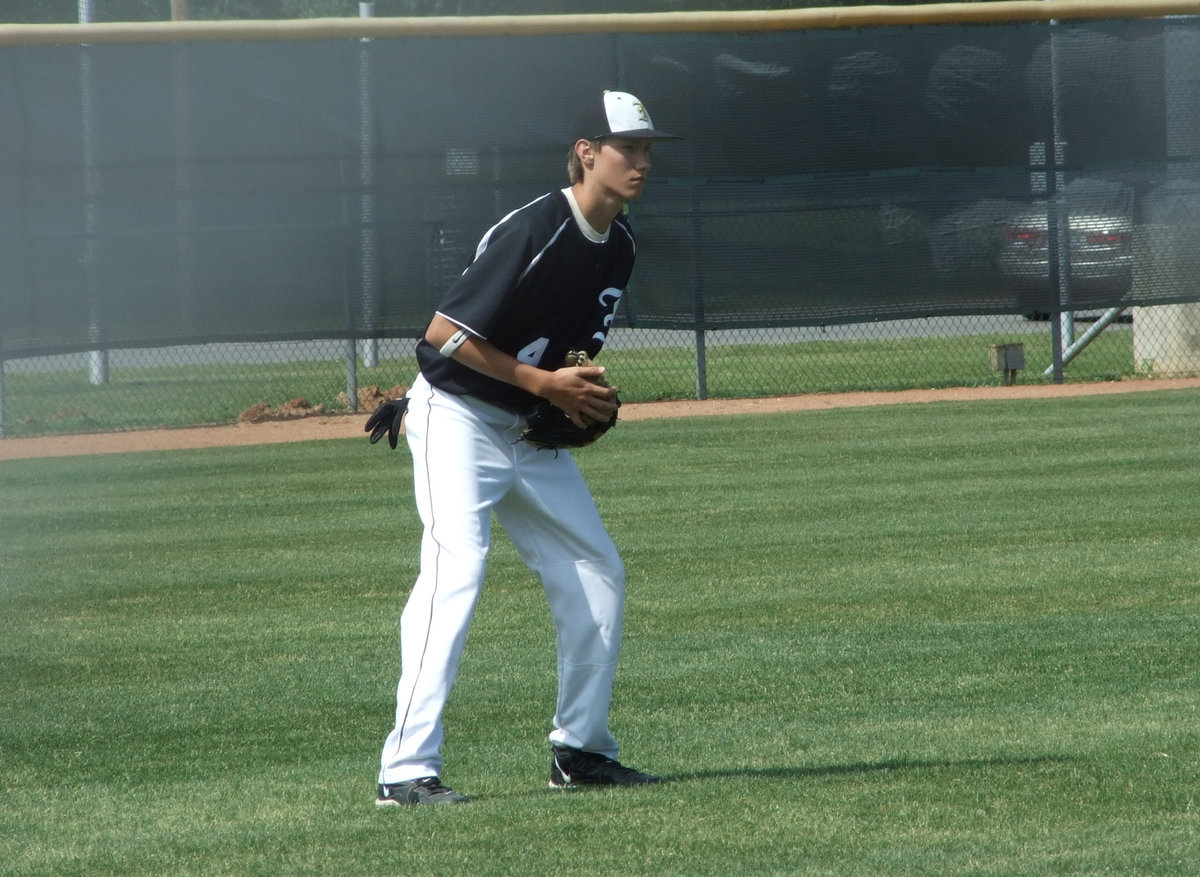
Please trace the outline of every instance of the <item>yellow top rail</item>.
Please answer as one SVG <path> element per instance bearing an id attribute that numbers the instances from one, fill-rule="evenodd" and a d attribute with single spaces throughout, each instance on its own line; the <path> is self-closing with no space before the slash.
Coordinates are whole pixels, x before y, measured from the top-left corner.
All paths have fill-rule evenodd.
<path id="1" fill-rule="evenodd" d="M 287 20 L 198 21 L 30 25 L 0 25 L 0 45 L 55 45 L 189 41 L 256 41 L 373 38 L 630 33 L 764 32 L 809 29 L 841 29 L 859 27 L 958 24 L 988 24 L 1005 22 L 1160 17 L 1178 15 L 1200 15 L 1200 0 L 1005 0 L 983 3 L 941 3 L 912 6 L 827 7 L 777 11 L 701 12 L 618 14 L 509 15 L 465 17 L 364 18 L 357 17 Z"/>

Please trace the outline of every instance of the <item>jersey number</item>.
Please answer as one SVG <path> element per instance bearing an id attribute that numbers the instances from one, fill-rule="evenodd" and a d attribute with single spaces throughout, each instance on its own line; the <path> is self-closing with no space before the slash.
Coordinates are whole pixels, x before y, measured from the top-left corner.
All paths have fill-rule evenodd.
<path id="1" fill-rule="evenodd" d="M 542 337 L 521 349 L 516 356 L 519 361 L 535 366 L 539 365 L 551 340 L 549 338 Z"/>

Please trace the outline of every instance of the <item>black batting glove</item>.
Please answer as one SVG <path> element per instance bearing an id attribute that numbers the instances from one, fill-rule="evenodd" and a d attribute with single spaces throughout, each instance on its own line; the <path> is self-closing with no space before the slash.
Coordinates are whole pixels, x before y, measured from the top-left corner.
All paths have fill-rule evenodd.
<path id="1" fill-rule="evenodd" d="M 408 397 L 385 401 L 374 411 L 365 423 L 364 431 L 370 433 L 370 443 L 375 445 L 386 433 L 391 448 L 396 449 L 402 421 L 408 406 Z"/>

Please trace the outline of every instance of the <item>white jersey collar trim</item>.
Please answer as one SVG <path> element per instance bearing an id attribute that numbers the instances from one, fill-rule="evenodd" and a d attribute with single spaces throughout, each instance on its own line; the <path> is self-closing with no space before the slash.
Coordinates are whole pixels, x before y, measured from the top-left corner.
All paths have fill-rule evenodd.
<path id="1" fill-rule="evenodd" d="M 571 188 L 565 188 L 561 191 L 566 196 L 577 225 L 586 238 L 596 243 L 603 243 L 607 242 L 611 228 L 602 233 L 594 229 L 586 219 L 581 210 Z"/>

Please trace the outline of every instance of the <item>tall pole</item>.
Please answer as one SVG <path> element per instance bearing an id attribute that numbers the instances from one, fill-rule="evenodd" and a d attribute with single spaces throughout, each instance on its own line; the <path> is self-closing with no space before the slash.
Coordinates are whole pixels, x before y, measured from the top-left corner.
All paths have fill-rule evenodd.
<path id="1" fill-rule="evenodd" d="M 1075 324 L 1071 291 L 1070 264 L 1070 208 L 1065 199 L 1064 192 L 1065 181 L 1059 169 L 1065 164 L 1067 143 L 1061 140 L 1061 120 L 1060 99 L 1061 77 L 1061 47 L 1058 35 L 1058 20 L 1051 22 L 1054 30 L 1051 36 L 1051 90 L 1052 94 L 1055 172 L 1054 196 L 1058 206 L 1056 223 L 1052 232 L 1055 236 L 1057 256 L 1060 306 L 1059 324 L 1062 350 L 1073 345 L 1075 340 Z"/>
<path id="2" fill-rule="evenodd" d="M 1061 140 L 1060 89 L 1061 84 L 1058 29 L 1059 21 L 1053 18 L 1049 23 L 1049 79 L 1051 108 L 1050 139 L 1046 149 L 1046 157 L 1048 273 L 1051 288 L 1057 298 L 1057 310 L 1052 327 L 1052 357 L 1051 370 L 1053 383 L 1063 384 L 1063 349 L 1074 340 L 1074 314 L 1070 311 L 1069 228 L 1068 206 L 1062 196 L 1065 181 L 1061 169 L 1065 161 L 1066 143 Z"/>
<path id="3" fill-rule="evenodd" d="M 370 39 L 365 37 L 359 40 L 359 110 L 360 132 L 360 264 L 362 291 L 362 311 L 363 329 L 374 331 L 378 319 L 377 233 L 375 225 L 374 187 L 375 181 L 374 132 L 371 93 Z M 365 367 L 378 366 L 378 340 L 373 335 L 364 340 L 363 358 Z M 372 18 L 374 14 L 374 2 L 359 2 L 359 18 Z"/>
<path id="4" fill-rule="evenodd" d="M 173 44 L 173 100 L 175 156 L 176 252 L 178 262 L 176 283 L 177 303 L 180 324 L 185 330 L 195 321 L 195 285 L 196 255 L 194 235 L 194 197 L 192 83 L 193 78 L 192 49 L 189 43 L 182 41 Z M 172 22 L 187 21 L 189 12 L 187 0 L 171 0 Z"/>
<path id="5" fill-rule="evenodd" d="M 97 280 L 98 184 L 95 156 L 94 66 L 91 46 L 85 43 L 81 48 L 79 59 L 81 102 L 81 133 L 85 197 L 84 216 L 84 240 L 80 259 L 87 288 L 89 360 L 89 381 L 94 387 L 108 383 L 108 351 L 99 348 L 103 341 L 102 313 Z M 94 0 L 78 0 L 78 19 L 80 24 L 89 24 L 94 22 Z"/>

